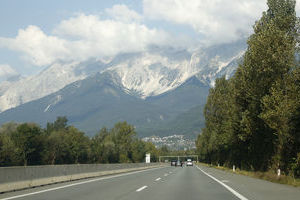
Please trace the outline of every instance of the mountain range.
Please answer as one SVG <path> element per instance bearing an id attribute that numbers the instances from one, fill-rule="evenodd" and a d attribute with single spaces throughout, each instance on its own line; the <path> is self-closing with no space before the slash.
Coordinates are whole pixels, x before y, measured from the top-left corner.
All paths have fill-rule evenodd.
<path id="1" fill-rule="evenodd" d="M 203 126 L 203 109 L 209 90 L 214 84 L 215 79 L 222 76 L 230 77 L 234 72 L 244 53 L 246 46 L 244 40 L 233 43 L 207 47 L 194 50 L 180 50 L 168 47 L 151 47 L 145 51 L 132 53 L 120 54 L 112 58 L 105 59 L 90 59 L 84 62 L 74 62 L 68 63 L 58 62 L 50 66 L 40 73 L 31 77 L 18 79 L 8 82 L 0 83 L 0 125 L 9 121 L 23 122 L 28 121 L 39 123 L 44 127 L 47 122 L 54 121 L 57 116 L 67 116 L 69 123 L 86 132 L 90 135 L 94 134 L 104 126 L 110 127 L 118 121 L 127 121 L 135 126 L 139 136 L 183 134 L 193 139 L 200 131 Z"/>

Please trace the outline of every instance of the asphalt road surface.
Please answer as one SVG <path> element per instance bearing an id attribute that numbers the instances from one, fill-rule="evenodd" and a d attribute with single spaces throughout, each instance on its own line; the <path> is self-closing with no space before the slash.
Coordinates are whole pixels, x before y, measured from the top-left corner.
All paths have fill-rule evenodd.
<path id="1" fill-rule="evenodd" d="M 266 181 L 256 179 L 230 173 L 203 166 L 198 167 L 194 166 L 192 167 L 167 167 L 123 174 L 109 176 L 51 185 L 13 192 L 0 194 L 0 199 L 52 200 L 56 199 L 67 200 L 133 200 L 195 200 L 233 200 L 238 199 L 247 200 L 280 200 L 300 200 L 300 189 L 294 187 L 271 183 Z"/>

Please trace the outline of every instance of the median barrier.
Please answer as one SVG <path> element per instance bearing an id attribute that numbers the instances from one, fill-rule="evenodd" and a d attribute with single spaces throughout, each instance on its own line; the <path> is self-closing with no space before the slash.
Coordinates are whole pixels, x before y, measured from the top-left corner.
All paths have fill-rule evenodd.
<path id="1" fill-rule="evenodd" d="M 129 163 L 127 164 L 86 164 L 64 165 L 47 165 L 41 166 L 7 167 L 0 167 L 0 193 L 17 190 L 39 186 L 56 183 L 76 180 L 81 179 L 113 174 L 122 173 L 140 170 L 158 167 L 163 165 L 159 163 Z"/>

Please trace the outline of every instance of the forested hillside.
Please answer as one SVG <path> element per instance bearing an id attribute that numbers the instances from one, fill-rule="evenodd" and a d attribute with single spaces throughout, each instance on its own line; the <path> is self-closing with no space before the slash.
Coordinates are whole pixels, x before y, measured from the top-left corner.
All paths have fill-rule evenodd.
<path id="1" fill-rule="evenodd" d="M 245 54 L 243 62 L 238 68 L 234 76 L 227 80 L 223 77 L 217 80 L 214 88 L 210 89 L 208 99 L 204 110 L 206 125 L 196 142 L 197 149 L 202 161 L 229 166 L 235 165 L 242 169 L 258 171 L 276 170 L 280 169 L 286 174 L 300 177 L 300 67 L 295 55 L 299 55 L 299 20 L 296 16 L 295 8 L 296 0 L 267 0 L 268 9 L 254 25 L 254 32 L 248 40 L 248 48 Z"/>

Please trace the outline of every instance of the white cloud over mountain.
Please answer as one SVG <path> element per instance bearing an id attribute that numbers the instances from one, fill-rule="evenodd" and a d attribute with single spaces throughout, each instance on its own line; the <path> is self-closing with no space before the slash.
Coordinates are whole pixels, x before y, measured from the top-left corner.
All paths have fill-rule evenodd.
<path id="1" fill-rule="evenodd" d="M 130 10 L 126 5 L 122 5 L 118 4 L 116 5 L 115 5 L 111 8 L 106 9 L 105 12 L 110 16 L 117 21 L 128 22 L 126 23 L 133 22 L 138 22 L 142 21 L 143 18 L 144 17 L 133 10 Z"/>
<path id="2" fill-rule="evenodd" d="M 122 52 L 130 52 L 141 51 L 147 48 L 147 46 L 152 44 L 163 45 L 170 43 L 170 35 L 164 31 L 153 28 L 151 29 L 144 25 L 134 22 L 125 22 L 114 20 L 115 19 L 101 20 L 98 16 L 81 14 L 71 19 L 62 21 L 54 31 L 55 34 L 67 38 L 72 38 L 74 39 L 72 43 L 77 49 L 80 53 L 80 55 L 89 56 L 108 56 L 115 55 Z"/>
<path id="3" fill-rule="evenodd" d="M 229 42 L 240 39 L 242 37 L 247 36 L 251 33 L 253 24 L 261 17 L 263 10 L 264 12 L 267 8 L 266 0 L 187 0 L 143 0 L 144 15 L 150 19 L 165 20 L 172 23 L 187 25 L 191 26 L 195 31 L 204 36 L 204 41 L 211 43 L 218 43 Z M 298 14 L 300 11 L 300 1 L 297 1 L 296 8 Z"/>
<path id="4" fill-rule="evenodd" d="M 175 39 L 165 31 L 153 28 L 148 28 L 146 25 L 139 23 L 141 16 L 134 11 L 130 10 L 124 5 L 118 5 L 105 11 L 113 18 L 109 19 L 102 19 L 96 15 L 91 15 L 81 14 L 63 21 L 55 27 L 52 35 L 48 35 L 38 27 L 33 25 L 29 26 L 25 29 L 20 29 L 15 38 L 10 38 L 0 37 L 0 46 L 16 51 L 21 52 L 24 58 L 28 61 L 37 66 L 42 66 L 49 65 L 59 60 L 64 61 L 82 61 L 92 57 L 106 57 L 113 56 L 120 53 L 143 51 L 150 45 L 158 45 L 158 46 L 175 44 Z M 127 14 L 127 18 L 120 19 Z"/>
<path id="5" fill-rule="evenodd" d="M 33 65 L 41 66 L 50 64 L 58 59 L 63 58 L 68 54 L 67 41 L 54 36 L 49 36 L 44 33 L 39 27 L 30 25 L 25 29 L 20 29 L 17 36 L 14 38 L 6 38 L 0 37 L 0 46 L 2 46 L 15 51 L 21 52 L 25 60 L 30 61 Z"/>
<path id="6" fill-rule="evenodd" d="M 191 26 L 195 31 L 204 36 L 205 40 L 211 43 L 220 43 L 233 41 L 239 39 L 243 36 L 249 34 L 255 21 L 261 16 L 263 10 L 267 8 L 265 1 L 259 0 L 200 0 L 202 1 L 196 0 L 167 0 L 163 1 L 159 0 L 144 0 L 144 12 L 146 17 L 153 19 L 162 19 L 173 23 L 187 25 Z"/>
<path id="7" fill-rule="evenodd" d="M 0 37 L 0 47 L 9 49 L 20 53 L 25 60 L 36 66 L 45 66 L 50 65 L 58 61 L 70 62 L 71 61 L 82 61 L 94 57 L 111 57 L 121 53 L 126 53 L 142 51 L 146 50 L 150 45 L 162 46 L 183 47 L 188 48 L 192 45 L 197 47 L 198 43 L 206 43 L 210 44 L 227 43 L 237 40 L 249 35 L 252 30 L 252 26 L 256 20 L 260 18 L 261 14 L 267 7 L 266 0 L 167 0 L 143 0 L 143 13 L 141 14 L 123 4 L 117 4 L 104 10 L 103 15 L 90 15 L 82 13 L 62 21 L 54 27 L 51 34 L 44 32 L 40 27 L 33 25 L 26 26 L 27 28 L 19 30 L 17 36 L 13 38 L 4 37 Z M 156 23 L 160 24 L 163 20 L 170 23 L 190 26 L 197 34 L 192 38 L 187 38 L 184 33 L 179 32 L 185 27 L 175 27 L 178 36 L 174 36 L 169 33 L 168 27 L 161 29 L 155 28 Z M 297 9 L 299 11 L 300 7 L 298 2 Z"/>
<path id="8" fill-rule="evenodd" d="M 3 80 L 5 80 L 10 77 L 14 76 L 18 74 L 12 67 L 6 64 L 0 64 L 0 83 Z"/>

